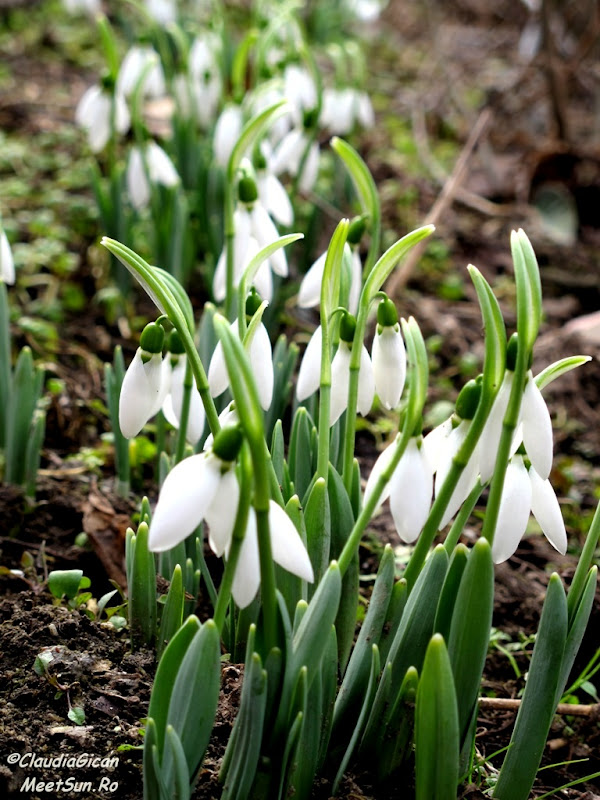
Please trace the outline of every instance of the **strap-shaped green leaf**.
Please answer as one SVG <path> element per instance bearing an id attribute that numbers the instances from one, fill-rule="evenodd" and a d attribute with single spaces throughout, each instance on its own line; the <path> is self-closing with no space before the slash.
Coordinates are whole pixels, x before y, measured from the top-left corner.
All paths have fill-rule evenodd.
<path id="1" fill-rule="evenodd" d="M 143 759 L 143 796 L 144 800 L 160 800 L 160 783 L 159 779 L 160 767 L 159 753 L 156 724 L 153 718 L 148 717 L 145 729 Z"/>
<path id="2" fill-rule="evenodd" d="M 318 586 L 319 582 L 326 571 L 330 559 L 331 519 L 329 497 L 325 478 L 317 478 L 311 490 L 305 508 L 304 516 L 307 539 L 307 549 L 313 567 L 315 582 L 312 586 Z"/>
<path id="3" fill-rule="evenodd" d="M 471 550 L 457 594 L 448 636 L 448 653 L 452 667 L 458 708 L 459 730 L 461 745 L 465 740 L 469 731 L 474 706 L 477 702 L 488 647 L 493 608 L 494 582 L 494 571 L 490 545 L 485 539 L 479 539 Z"/>
<path id="4" fill-rule="evenodd" d="M 167 793 L 163 795 L 162 800 L 189 800 L 190 794 L 190 776 L 183 745 L 177 732 L 172 725 L 167 725 L 165 740 L 165 744 L 161 774 L 162 781 L 167 789 Z"/>
<path id="5" fill-rule="evenodd" d="M 157 649 L 157 654 L 159 658 L 166 646 L 181 626 L 183 617 L 184 599 L 183 575 L 181 567 L 178 563 L 173 571 L 166 601 L 163 607 L 160 625 Z"/>
<path id="6" fill-rule="evenodd" d="M 419 679 L 417 671 L 414 667 L 410 667 L 407 671 L 396 699 L 393 704 L 388 724 L 382 729 L 378 739 L 375 754 L 376 761 L 378 765 L 377 772 L 379 778 L 384 782 L 409 759 L 411 754 L 411 743 L 414 736 L 415 718 L 415 701 Z"/>
<path id="7" fill-rule="evenodd" d="M 135 547 L 131 573 L 131 582 L 129 588 L 129 598 L 128 607 L 131 639 L 133 648 L 141 646 L 152 646 L 156 637 L 157 627 L 156 569 L 154 555 L 148 550 L 148 523 L 140 523 L 135 539 Z"/>
<path id="8" fill-rule="evenodd" d="M 428 646 L 417 691 L 415 717 L 415 768 L 416 800 L 456 800 L 458 777 L 459 736 L 457 706 L 451 665 L 443 637 L 435 633 Z"/>
<path id="9" fill-rule="evenodd" d="M 190 616 L 169 643 L 161 658 L 157 669 L 148 711 L 148 717 L 154 719 L 156 744 L 160 753 L 162 754 L 170 700 L 174 685 L 174 677 L 178 672 L 188 648 L 191 642 L 200 629 L 200 623 L 197 617 Z"/>
<path id="10" fill-rule="evenodd" d="M 568 372 L 581 366 L 591 360 L 591 356 L 580 355 L 576 355 L 561 359 L 551 364 L 539 373 L 535 378 L 536 385 L 541 390 L 550 383 Z"/>
<path id="11" fill-rule="evenodd" d="M 249 797 L 255 777 L 261 749 L 267 696 L 267 674 L 257 653 L 253 653 L 246 661 L 245 674 L 240 707 L 226 751 L 221 769 L 220 780 L 225 782 L 221 800 L 245 800 Z"/>
<path id="12" fill-rule="evenodd" d="M 372 646 L 378 643 L 387 613 L 394 584 L 394 554 L 390 545 L 386 545 L 371 596 L 367 613 L 362 625 L 336 700 L 334 714 L 334 735 L 336 740 L 346 740 L 356 721 L 356 716 L 361 700 L 366 690 L 373 659 Z"/>
<path id="13" fill-rule="evenodd" d="M 335 778 L 333 784 L 333 795 L 336 795 L 341 781 L 356 747 L 367 720 L 370 709 L 375 693 L 380 670 L 379 652 L 376 644 L 371 644 L 371 658 L 368 681 L 366 687 L 362 693 L 362 703 L 356 724 L 351 729 L 351 737 L 343 756 Z"/>
<path id="14" fill-rule="evenodd" d="M 289 444 L 288 464 L 291 479 L 294 483 L 295 490 L 300 498 L 304 497 L 313 476 L 312 461 L 312 445 L 311 430 L 314 425 L 306 409 L 301 406 L 295 412 Z"/>
<path id="15" fill-rule="evenodd" d="M 208 619 L 202 626 L 189 645 L 177 672 L 173 689 L 170 698 L 167 716 L 167 723 L 172 725 L 182 742 L 190 776 L 195 776 L 203 758 L 212 730 L 218 702 L 221 672 L 220 659 L 220 641 L 219 632 L 213 620 Z"/>
<path id="16" fill-rule="evenodd" d="M 465 545 L 459 544 L 452 552 L 448 569 L 438 604 L 434 627 L 435 632 L 441 634 L 447 642 L 452 622 L 457 596 L 468 558 L 469 551 Z"/>
<path id="17" fill-rule="evenodd" d="M 524 692 L 507 754 L 501 769 L 493 796 L 502 800 L 527 800 L 534 782 L 556 706 L 557 687 L 563 661 L 567 636 L 567 605 L 563 585 L 558 575 L 554 573 L 550 578 Z"/>
<path id="18" fill-rule="evenodd" d="M 561 669 L 557 687 L 557 693 L 555 699 L 557 705 L 559 703 L 587 628 L 592 607 L 594 602 L 597 583 L 598 567 L 594 566 L 589 572 L 581 597 L 572 620 L 570 620 Z"/>

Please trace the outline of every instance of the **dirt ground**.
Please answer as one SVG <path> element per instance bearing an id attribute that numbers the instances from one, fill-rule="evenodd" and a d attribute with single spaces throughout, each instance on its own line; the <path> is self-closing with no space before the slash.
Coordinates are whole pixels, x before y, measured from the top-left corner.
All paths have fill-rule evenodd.
<path id="1" fill-rule="evenodd" d="M 402 315 L 415 314 L 430 346 L 433 381 L 429 407 L 453 399 L 481 352 L 481 323 L 464 267 L 474 262 L 496 288 L 510 325 L 512 303 L 509 231 L 522 226 L 530 235 L 541 266 L 546 315 L 535 355 L 534 372 L 561 356 L 586 352 L 594 361 L 550 386 L 546 393 L 555 429 L 555 463 L 552 480 L 561 500 L 570 536 L 569 554 L 561 558 L 539 535 L 527 536 L 513 559 L 497 568 L 494 626 L 503 636 L 490 651 L 481 692 L 487 697 L 516 698 L 522 688 L 549 574 L 555 569 L 568 583 L 598 496 L 600 461 L 600 321 L 592 315 L 600 308 L 600 155 L 597 114 L 599 13 L 597 3 L 542 3 L 550 16 L 550 43 L 536 53 L 523 32 L 545 21 L 523 3 L 460 0 L 391 2 L 374 36 L 368 72 L 379 124 L 362 138 L 361 146 L 381 192 L 387 240 L 418 224 L 435 221 L 437 245 L 418 263 L 405 269 L 394 288 Z M 13 487 L 0 486 L 0 796 L 39 798 L 65 790 L 30 783 L 72 778 L 81 786 L 68 789 L 82 797 L 140 800 L 143 726 L 155 667 L 151 653 L 131 653 L 126 632 L 89 619 L 84 613 L 53 604 L 43 582 L 48 570 L 80 567 L 90 579 L 95 598 L 112 589 L 111 579 L 124 588 L 123 539 L 136 505 L 115 495 L 110 452 L 99 467 L 82 457 L 80 448 L 97 449 L 109 424 L 95 401 L 103 397 L 102 366 L 117 342 L 133 352 L 123 321 L 106 326 L 100 308 L 92 301 L 97 288 L 92 249 L 100 231 L 84 232 L 76 238 L 77 278 L 87 301 L 83 310 L 67 315 L 53 353 L 52 370 L 64 383 L 50 405 L 38 493 L 33 507 Z M 41 134 L 62 130 L 93 73 L 64 59 L 49 66 L 41 55 L 65 42 L 48 26 L 46 40 L 7 45 L 3 60 L 13 77 L 0 95 L 0 126 L 8 137 L 27 133 L 34 149 Z M 556 716 L 532 798 L 600 770 L 600 728 L 597 714 L 586 717 Z M 240 666 L 225 664 L 215 732 L 194 796 L 198 800 L 218 798 L 217 769 L 235 715 L 241 686 Z M 516 712 L 485 707 L 478 718 L 477 751 L 485 768 L 475 772 L 463 796 L 484 797 L 484 776 L 500 766 Z M 339 795 L 356 800 L 387 800 L 407 786 L 403 775 L 392 786 L 374 787 L 368 775 L 351 775 Z M 561 238 L 550 231 L 538 207 L 548 193 L 563 200 L 561 216 L 577 220 Z M 599 648 L 600 606 L 598 600 L 573 675 L 578 674 Z M 365 475 L 382 439 L 375 425 L 358 434 Z M 590 800 L 600 798 L 600 784 L 596 779 L 559 791 L 556 797 Z M 372 534 L 393 541 L 388 516 L 375 519 Z M 367 540 L 360 553 L 363 573 L 374 571 L 373 549 Z M 119 761 L 97 765 L 67 762 L 83 753 Z M 86 721 L 75 725 L 67 713 L 81 704 Z M 33 668 L 42 653 L 51 654 L 45 673 Z M 330 796 L 326 779 L 314 791 L 315 800 Z M 153 492 L 149 474 L 141 473 L 138 489 Z M 31 290 L 18 296 L 21 307 L 38 296 Z M 29 763 L 20 758 L 29 751 L 42 760 Z M 88 535 L 84 548 L 74 542 L 81 531 Z M 42 762 L 63 756 L 60 768 Z M 11 21 L 0 5 L 0 26 Z M 36 353 L 42 359 L 48 355 L 35 339 Z M 466 536 L 476 536 L 476 520 Z M 24 568 L 25 578 L 9 572 Z"/>

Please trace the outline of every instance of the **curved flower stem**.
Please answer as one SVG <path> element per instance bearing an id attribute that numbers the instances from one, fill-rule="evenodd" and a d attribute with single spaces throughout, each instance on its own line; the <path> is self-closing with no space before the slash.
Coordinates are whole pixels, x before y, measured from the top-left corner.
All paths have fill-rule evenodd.
<path id="1" fill-rule="evenodd" d="M 226 179 L 225 186 L 225 206 L 224 211 L 225 215 L 224 228 L 226 255 L 226 282 L 225 315 L 228 320 L 232 321 L 232 315 L 236 305 L 234 282 L 234 242 L 235 236 L 234 213 L 234 200 L 233 196 L 234 188 L 231 180 Z"/>
<path id="2" fill-rule="evenodd" d="M 144 260 L 128 247 L 108 237 L 103 237 L 101 242 L 134 276 L 162 313 L 167 315 L 179 334 L 184 346 L 205 410 L 209 427 L 214 436 L 221 428 L 214 402 L 211 396 L 207 376 L 192 336 L 193 319 L 187 318 L 183 301 L 187 296 L 179 283 L 171 276 L 148 265 Z M 179 293 L 183 292 L 182 299 L 176 297 L 173 290 Z"/>
<path id="3" fill-rule="evenodd" d="M 174 464 L 179 463 L 183 458 L 185 453 L 186 439 L 191 401 L 191 395 L 193 384 L 193 375 L 191 365 L 189 359 L 186 359 L 186 367 L 183 386 L 182 404 L 178 430 Z"/>
<path id="4" fill-rule="evenodd" d="M 214 620 L 220 632 L 222 633 L 228 608 L 230 604 L 232 586 L 246 530 L 250 503 L 252 480 L 252 464 L 248 448 L 246 444 L 242 449 L 240 455 L 240 497 L 230 547 L 225 566 L 214 611 Z"/>

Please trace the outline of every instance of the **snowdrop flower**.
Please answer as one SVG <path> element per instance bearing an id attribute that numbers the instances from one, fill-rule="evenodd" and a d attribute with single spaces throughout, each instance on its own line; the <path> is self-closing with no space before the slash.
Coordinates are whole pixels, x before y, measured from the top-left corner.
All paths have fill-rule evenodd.
<path id="1" fill-rule="evenodd" d="M 293 224 L 294 214 L 291 202 L 285 189 L 273 171 L 270 165 L 272 158 L 272 150 L 265 140 L 254 153 L 253 165 L 256 170 L 256 177 L 259 199 L 272 218 L 280 224 L 289 227 Z"/>
<path id="2" fill-rule="evenodd" d="M 359 21 L 368 23 L 376 21 L 379 17 L 383 8 L 386 3 L 381 0 L 349 0 L 348 5 L 351 12 L 355 14 L 356 17 Z"/>
<path id="3" fill-rule="evenodd" d="M 130 153 L 126 177 L 129 196 L 133 206 L 138 210 L 148 206 L 151 196 L 151 184 L 161 184 L 168 188 L 176 186 L 181 180 L 171 160 L 164 150 L 152 141 L 146 144 L 143 149 L 134 146 Z"/>
<path id="4" fill-rule="evenodd" d="M 271 547 L 273 560 L 287 571 L 308 582 L 312 583 L 314 579 L 313 569 L 305 546 L 297 530 L 283 508 L 271 500 L 269 507 L 269 520 Z M 232 595 L 239 608 L 244 608 L 250 604 L 256 595 L 260 584 L 260 572 L 256 517 L 254 509 L 250 509 L 247 526 L 232 586 Z"/>
<path id="5" fill-rule="evenodd" d="M 220 428 L 234 427 L 238 425 L 239 421 L 239 417 L 233 401 L 220 412 L 219 417 Z M 213 434 L 209 433 L 203 445 L 203 450 L 208 450 L 212 448 L 214 439 Z"/>
<path id="6" fill-rule="evenodd" d="M 366 227 L 366 220 L 361 216 L 353 219 L 350 225 L 342 262 L 340 302 L 347 305 L 348 310 L 353 314 L 357 312 L 362 286 L 362 264 L 359 252 L 359 246 Z M 319 305 L 325 264 L 327 255 L 327 250 L 317 258 L 306 273 L 300 284 L 297 303 L 301 307 L 314 307 Z"/>
<path id="7" fill-rule="evenodd" d="M 479 381 L 471 380 L 462 389 L 457 400 L 455 414 L 428 434 L 424 440 L 424 452 L 435 475 L 434 496 L 438 496 L 452 466 L 453 460 L 463 444 L 468 433 L 481 396 L 481 385 Z M 446 526 L 455 515 L 477 483 L 479 472 L 478 448 L 476 448 L 464 469 L 453 491 L 439 525 L 440 529 Z"/>
<path id="8" fill-rule="evenodd" d="M 175 0 L 145 0 L 145 5 L 148 12 L 155 21 L 161 25 L 166 25 L 175 21 L 177 17 L 177 5 Z"/>
<path id="9" fill-rule="evenodd" d="M 267 331 L 261 321 L 252 332 L 250 340 L 245 341 L 245 346 L 255 379 L 261 405 L 264 410 L 268 410 L 272 401 L 274 381 L 274 374 L 271 343 Z M 216 397 L 223 393 L 229 386 L 229 376 L 227 370 L 221 341 L 216 347 L 210 362 L 208 373 L 208 381 L 212 397 Z M 260 306 L 260 297 L 250 294 L 247 303 L 247 311 L 251 312 L 257 300 Z M 230 327 L 234 333 L 238 334 L 238 321 L 236 318 Z"/>
<path id="10" fill-rule="evenodd" d="M 212 38 L 195 39 L 190 52 L 188 73 L 175 75 L 173 88 L 179 111 L 186 118 L 193 117 L 202 129 L 207 129 L 214 121 L 222 93 L 222 82 L 216 53 L 217 47 Z"/>
<path id="11" fill-rule="evenodd" d="M 242 108 L 238 105 L 231 104 L 224 107 L 218 119 L 215 128 L 213 138 L 213 148 L 215 160 L 221 167 L 226 168 L 233 149 L 241 134 L 243 121 Z"/>
<path id="12" fill-rule="evenodd" d="M 234 468 L 242 439 L 241 431 L 237 428 L 230 428 L 220 431 L 212 450 L 185 459 L 177 464 L 168 474 L 161 488 L 157 505 L 152 517 L 149 533 L 149 549 L 154 552 L 162 552 L 173 548 L 193 532 L 204 519 L 210 527 L 212 540 L 208 540 L 216 554 L 221 555 L 229 543 L 235 522 L 240 492 Z"/>
<path id="13" fill-rule="evenodd" d="M 234 215 L 233 261 L 234 265 L 234 287 L 236 287 L 245 268 L 256 253 L 279 238 L 277 230 L 267 211 L 258 198 L 258 187 L 253 177 L 246 173 L 239 182 L 238 187 L 239 200 Z M 278 249 L 267 261 L 263 262 L 254 278 L 254 284 L 263 298 L 269 303 L 272 296 L 272 279 L 270 270 L 284 278 L 288 275 L 287 260 L 283 249 Z M 213 281 L 213 293 L 216 300 L 220 302 L 226 297 L 226 278 L 227 250 L 225 245 L 218 260 Z"/>
<path id="14" fill-rule="evenodd" d="M 403 390 L 406 377 L 406 352 L 399 325 L 397 312 L 394 303 L 387 297 L 379 305 L 377 312 L 377 327 L 372 346 L 372 360 L 375 384 L 375 390 L 385 408 L 390 409 L 397 407 Z"/>
<path id="15" fill-rule="evenodd" d="M 0 280 L 7 284 L 15 284 L 15 277 L 14 262 L 9 242 L 5 232 L 0 221 Z"/>
<path id="16" fill-rule="evenodd" d="M 544 480 L 548 478 L 552 466 L 553 450 L 552 426 L 549 412 L 530 369 L 526 377 L 527 381 L 521 402 L 520 415 L 520 423 L 517 427 L 512 445 L 512 453 L 516 452 L 522 440 L 529 457 L 537 472 Z M 493 474 L 502 428 L 503 420 L 507 409 L 513 382 L 514 374 L 511 370 L 507 369 L 480 438 L 480 466 L 481 482 L 485 483 Z"/>
<path id="17" fill-rule="evenodd" d="M 328 129 L 332 134 L 344 136 L 351 132 L 357 124 L 365 128 L 372 128 L 374 124 L 374 113 L 369 96 L 364 92 L 360 92 L 350 86 L 340 89 L 326 88 L 323 93 L 323 104 L 319 121 L 321 126 Z"/>
<path id="18" fill-rule="evenodd" d="M 180 425 L 184 395 L 184 382 L 187 364 L 187 358 L 177 330 L 172 330 L 169 336 L 168 345 L 169 355 L 163 362 L 163 370 L 167 373 L 163 378 L 169 389 L 162 405 L 162 412 L 169 423 L 178 429 Z M 191 387 L 189 408 L 186 432 L 186 440 L 194 447 L 199 441 L 205 428 L 205 410 L 198 390 L 194 380 Z"/>
<path id="19" fill-rule="evenodd" d="M 126 439 L 137 436 L 148 420 L 160 410 L 169 386 L 163 379 L 162 349 L 164 340 L 164 330 L 158 323 L 151 323 L 145 327 L 140 340 L 140 346 L 127 370 L 122 383 L 119 401 L 119 426 L 122 434 Z"/>
<path id="20" fill-rule="evenodd" d="M 410 544 L 417 539 L 427 519 L 431 507 L 433 487 L 433 474 L 429 462 L 417 437 L 412 437 L 409 442 L 391 478 L 379 499 L 377 509 L 389 496 L 390 500 L 390 508 L 398 534 L 402 541 Z M 365 491 L 364 503 L 368 501 L 381 474 L 391 462 L 395 451 L 395 441 L 383 451 L 375 463 L 369 477 Z"/>
<path id="21" fill-rule="evenodd" d="M 309 136 L 305 128 L 296 127 L 287 133 L 280 142 L 275 151 L 271 167 L 276 175 L 286 172 L 292 176 L 297 176 L 302 167 L 302 171 L 298 183 L 298 188 L 305 193 L 310 192 L 316 183 L 319 167 L 319 144 Z M 309 148 L 305 160 L 304 154 Z"/>
<path id="22" fill-rule="evenodd" d="M 318 106 L 317 90 L 311 75 L 305 68 L 295 64 L 290 64 L 286 66 L 284 73 L 284 86 L 283 93 L 291 108 L 291 113 L 296 125 L 302 124 L 305 112 L 310 112 Z"/>
<path id="23" fill-rule="evenodd" d="M 143 81 L 140 91 L 143 98 L 157 98 L 163 96 L 166 92 L 165 78 L 158 54 L 152 47 L 146 46 L 134 45 L 127 53 L 121 65 L 117 81 L 117 91 L 129 99 L 136 89 L 141 79 Z"/>
<path id="24" fill-rule="evenodd" d="M 541 477 L 533 466 L 527 469 L 520 455 L 515 455 L 509 462 L 506 472 L 495 534 L 492 546 L 492 555 L 495 563 L 501 563 L 512 556 L 525 532 L 530 513 L 533 513 L 548 541 L 562 554 L 566 553 L 567 541 L 565 527 L 558 501 L 549 481 Z"/>
<path id="25" fill-rule="evenodd" d="M 342 318 L 340 326 L 340 341 L 331 365 L 330 427 L 336 422 L 347 407 L 350 370 L 351 347 L 356 323 L 353 316 L 347 313 Z M 320 381 L 322 332 L 320 325 L 313 335 L 304 355 L 298 376 L 296 393 L 299 401 L 305 399 L 318 389 Z M 358 412 L 364 416 L 370 412 L 375 392 L 375 382 L 371 360 L 363 344 L 361 352 L 357 405 Z"/>
<path id="26" fill-rule="evenodd" d="M 87 132 L 89 148 L 95 153 L 100 152 L 105 146 L 114 133 L 124 134 L 130 129 L 130 114 L 124 96 L 119 92 L 112 92 L 109 88 L 98 85 L 93 85 L 87 89 L 80 100 L 75 113 L 75 122 Z M 112 126 L 113 104 L 114 102 L 114 132 Z"/>
<path id="27" fill-rule="evenodd" d="M 71 14 L 84 13 L 92 17 L 100 13 L 102 8 L 100 0 L 63 0 L 63 5 L 66 11 Z"/>

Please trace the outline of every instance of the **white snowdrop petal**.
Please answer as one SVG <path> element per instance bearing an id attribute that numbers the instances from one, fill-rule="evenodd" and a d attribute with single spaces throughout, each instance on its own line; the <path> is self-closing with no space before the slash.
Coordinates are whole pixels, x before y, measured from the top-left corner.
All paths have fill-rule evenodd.
<path id="1" fill-rule="evenodd" d="M 437 471 L 439 464 L 443 462 L 445 451 L 448 445 L 448 439 L 452 429 L 452 417 L 450 417 L 430 431 L 423 439 L 423 447 L 424 453 L 433 472 Z"/>
<path id="2" fill-rule="evenodd" d="M 331 366 L 330 416 L 329 421 L 330 426 L 333 426 L 347 407 L 348 393 L 350 359 L 351 353 L 347 343 L 341 340 Z"/>
<path id="3" fill-rule="evenodd" d="M 302 174 L 298 183 L 298 187 L 302 193 L 308 193 L 312 191 L 317 180 L 319 168 L 320 153 L 318 144 L 316 142 L 311 145 L 304 163 Z"/>
<path id="4" fill-rule="evenodd" d="M 532 499 L 532 493 L 531 482 L 521 457 L 517 456 L 508 463 L 506 472 L 495 534 L 492 546 L 492 555 L 494 563 L 501 563 L 512 556 L 525 532 L 531 509 Z"/>
<path id="5" fill-rule="evenodd" d="M 218 488 L 212 501 L 205 514 L 205 520 L 209 527 L 209 543 L 214 553 L 220 558 L 229 547 L 239 504 L 240 489 L 234 469 L 230 469 L 221 476 Z"/>
<path id="6" fill-rule="evenodd" d="M 149 142 L 147 146 L 146 159 L 147 157 L 148 168 L 151 181 L 161 184 L 167 187 L 173 187 L 179 183 L 179 176 L 171 160 L 165 151 L 158 145 L 154 142 Z"/>
<path id="7" fill-rule="evenodd" d="M 381 333 L 377 332 L 374 337 L 372 351 L 372 359 L 376 392 L 384 406 L 389 410 L 398 406 L 404 386 L 406 375 L 406 353 L 399 326 L 387 326 L 382 328 Z"/>
<path id="8" fill-rule="evenodd" d="M 292 204 L 284 187 L 277 177 L 270 172 L 266 174 L 264 182 L 264 205 L 273 218 L 283 226 L 290 227 L 293 223 L 294 216 Z"/>
<path id="9" fill-rule="evenodd" d="M 314 579 L 313 569 L 305 546 L 296 528 L 283 508 L 271 499 L 269 510 L 269 520 L 272 552 L 273 558 L 281 567 L 304 580 L 312 583 Z"/>
<path id="10" fill-rule="evenodd" d="M 321 286 L 322 283 L 327 252 L 324 252 L 315 260 L 302 279 L 299 290 L 297 302 L 298 306 L 302 308 L 308 308 L 317 306 L 320 302 Z"/>
<path id="11" fill-rule="evenodd" d="M 5 232 L 0 229 L 0 279 L 6 283 L 11 285 L 15 283 L 15 275 L 14 262 L 9 242 Z"/>
<path id="12" fill-rule="evenodd" d="M 286 170 L 290 175 L 295 175 L 298 171 L 303 152 L 305 145 L 304 138 L 301 131 L 297 129 L 292 129 L 282 139 L 274 153 L 270 167 L 277 176 Z"/>
<path id="13" fill-rule="evenodd" d="M 522 407 L 523 442 L 528 455 L 536 471 L 543 480 L 549 477 L 552 465 L 553 451 L 553 439 L 551 419 L 548 408 L 530 372 L 523 396 Z"/>
<path id="14" fill-rule="evenodd" d="M 150 200 L 150 187 L 147 178 L 143 161 L 142 155 L 139 148 L 135 147 L 131 150 L 128 164 L 126 178 L 127 182 L 128 192 L 132 205 L 139 210 L 147 206 Z"/>
<path id="15" fill-rule="evenodd" d="M 318 390 L 320 382 L 321 350 L 322 346 L 322 330 L 320 326 L 315 329 L 306 349 L 300 367 L 297 380 L 296 393 L 297 398 L 300 402 L 308 397 Z"/>
<path id="16" fill-rule="evenodd" d="M 115 127 L 118 133 L 123 134 L 128 131 L 131 123 L 131 116 L 124 96 L 120 93 L 116 92 L 114 101 L 115 103 Z"/>
<path id="17" fill-rule="evenodd" d="M 268 302 L 272 301 L 273 291 L 273 282 L 271 269 L 268 260 L 267 262 L 263 262 L 256 273 L 253 280 L 253 285 L 256 289 L 262 299 Z M 250 255 L 249 261 L 252 257 Z"/>
<path id="18" fill-rule="evenodd" d="M 271 404 L 273 392 L 274 380 L 274 375 L 271 345 L 267 331 L 263 324 L 260 322 L 253 335 L 249 347 L 249 357 L 258 392 L 261 405 L 264 410 L 268 410 Z"/>
<path id="19" fill-rule="evenodd" d="M 155 354 L 149 361 L 144 364 L 141 355 L 142 351 L 139 347 L 124 376 L 119 399 L 119 426 L 124 437 L 129 438 L 137 436 L 152 414 L 161 392 L 162 358 L 160 354 Z"/>
<path id="20" fill-rule="evenodd" d="M 252 234 L 256 239 L 261 249 L 276 241 L 280 237 L 274 223 L 263 205 L 257 202 L 254 206 L 251 213 L 252 225 Z M 285 277 L 288 275 L 288 268 L 286 256 L 283 248 L 280 248 L 273 253 L 269 259 L 273 270 L 276 274 Z"/>
<path id="21" fill-rule="evenodd" d="M 216 458 L 203 453 L 185 459 L 177 464 L 167 476 L 160 491 L 158 502 L 152 517 L 149 534 L 149 549 L 154 552 L 160 552 L 173 548 L 193 532 L 203 519 L 217 491 L 220 480 L 220 461 Z"/>
<path id="22" fill-rule="evenodd" d="M 558 500 L 549 480 L 543 480 L 532 466 L 529 471 L 529 476 L 531 483 L 532 493 L 531 510 L 546 537 L 556 550 L 564 555 L 567 548 L 567 536 L 563 518 Z"/>
<path id="23" fill-rule="evenodd" d="M 241 133 L 242 127 L 242 112 L 240 107 L 236 105 L 229 105 L 224 108 L 220 115 L 215 127 L 213 143 L 214 154 L 216 162 L 221 166 L 226 167 L 234 147 Z"/>
<path id="24" fill-rule="evenodd" d="M 390 482 L 390 507 L 398 535 L 405 543 L 412 543 L 417 539 L 424 525 L 430 511 L 433 488 L 433 476 L 426 458 L 417 445 L 415 440 L 411 439 Z"/>
<path id="25" fill-rule="evenodd" d="M 237 566 L 232 584 L 232 595 L 239 608 L 244 608 L 250 604 L 256 595 L 260 584 L 260 570 L 255 511 L 251 509 L 249 515 L 245 536 L 241 547 Z"/>
<path id="26" fill-rule="evenodd" d="M 223 393 L 229 385 L 229 377 L 227 371 L 225 359 L 221 342 L 219 341 L 216 346 L 211 359 L 207 376 L 211 395 L 213 397 L 217 397 Z"/>
<path id="27" fill-rule="evenodd" d="M 503 381 L 495 398 L 480 438 L 480 473 L 482 485 L 491 478 L 494 470 L 502 428 L 503 419 L 506 412 L 511 391 L 514 373 L 506 371 Z"/>
<path id="28" fill-rule="evenodd" d="M 375 379 L 371 359 L 364 344 L 361 351 L 361 358 L 359 372 L 358 394 L 357 401 L 357 410 L 362 416 L 366 416 L 369 412 L 372 406 L 375 394 Z"/>
<path id="29" fill-rule="evenodd" d="M 394 442 L 384 449 L 375 462 L 372 469 L 366 484 L 364 496 L 364 501 L 363 505 L 366 504 L 372 493 L 381 474 L 391 462 L 395 451 L 395 445 L 398 439 L 398 435 Z M 374 510 L 375 513 L 390 495 L 390 487 L 391 481 L 389 481 L 384 489 Z"/>
<path id="30" fill-rule="evenodd" d="M 203 432 L 205 423 L 205 413 L 203 404 L 195 382 L 193 382 L 190 395 L 190 402 L 186 435 L 186 440 L 193 445 L 197 444 Z M 184 391 L 184 382 L 186 367 L 186 360 L 183 355 L 172 374 L 171 389 L 172 410 L 177 420 L 177 427 L 179 427 L 183 405 Z"/>

